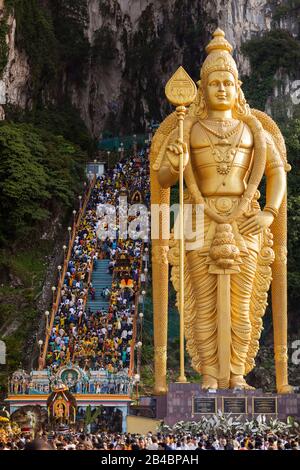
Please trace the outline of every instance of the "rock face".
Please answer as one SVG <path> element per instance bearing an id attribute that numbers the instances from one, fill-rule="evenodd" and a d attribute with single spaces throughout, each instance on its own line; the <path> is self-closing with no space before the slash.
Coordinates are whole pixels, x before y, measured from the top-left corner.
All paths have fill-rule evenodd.
<path id="1" fill-rule="evenodd" d="M 104 0 L 87 0 L 89 20 L 86 31 L 91 47 L 91 56 L 88 64 L 85 83 L 80 86 L 70 82 L 67 87 L 73 103 L 79 110 L 90 131 L 97 137 L 105 130 L 115 134 L 119 131 L 125 133 L 144 129 L 151 118 L 161 120 L 169 110 L 164 95 L 164 84 L 179 65 L 183 64 L 194 80 L 198 80 L 200 65 L 204 58 L 204 46 L 208 41 L 213 30 L 218 26 L 225 30 L 227 37 L 235 49 L 234 53 L 241 74 L 250 74 L 249 60 L 241 55 L 239 48 L 244 41 L 268 31 L 274 26 L 273 16 L 277 6 L 286 2 L 271 0 Z M 23 108 L 31 104 L 29 80 L 30 70 L 26 56 L 15 48 L 15 20 L 10 16 L 8 41 L 9 45 L 9 59 L 0 87 L 0 100 L 17 105 Z M 299 31 L 299 24 L 296 18 L 288 15 L 280 20 L 279 26 L 297 35 Z"/>
<path id="2" fill-rule="evenodd" d="M 5 85 L 6 93 L 9 104 L 15 104 L 24 109 L 28 104 L 28 81 L 30 77 L 30 69 L 27 58 L 24 52 L 18 50 L 15 46 L 16 21 L 11 15 L 8 20 L 9 28 L 9 34 L 8 41 L 9 47 L 8 64 L 4 73 L 3 78 Z"/>

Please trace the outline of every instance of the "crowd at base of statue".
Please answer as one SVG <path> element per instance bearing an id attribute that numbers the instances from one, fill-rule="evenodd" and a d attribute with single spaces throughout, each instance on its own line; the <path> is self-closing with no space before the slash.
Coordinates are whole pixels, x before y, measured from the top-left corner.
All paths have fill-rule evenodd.
<path id="1" fill-rule="evenodd" d="M 278 435 L 271 434 L 263 435 L 255 435 L 238 433 L 237 435 L 230 437 L 218 437 L 213 435 L 209 436 L 203 433 L 199 433 L 195 435 L 189 434 L 171 434 L 165 435 L 160 433 L 154 434 L 150 432 L 144 435 L 125 433 L 121 434 L 102 432 L 97 434 L 79 433 L 72 433 L 64 435 L 51 432 L 49 433 L 41 433 L 34 439 L 24 436 L 7 438 L 6 441 L 0 442 L 0 450 L 107 450 L 111 451 L 115 450 L 124 451 L 162 450 L 169 451 L 201 451 L 207 450 L 214 451 L 231 450 L 244 451 L 271 450 L 275 451 L 296 450 L 300 450 L 300 436 Z"/>

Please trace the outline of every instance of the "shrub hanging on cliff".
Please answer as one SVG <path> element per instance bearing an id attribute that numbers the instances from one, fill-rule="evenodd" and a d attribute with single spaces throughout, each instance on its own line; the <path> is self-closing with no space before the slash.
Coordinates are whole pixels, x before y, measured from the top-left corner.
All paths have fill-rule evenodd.
<path id="1" fill-rule="evenodd" d="M 251 67 L 251 73 L 250 77 L 243 77 L 244 86 L 243 87 L 246 97 L 252 107 L 256 107 L 260 109 L 264 109 L 266 102 L 272 91 L 274 84 L 274 77 L 277 70 L 282 69 L 289 73 L 296 70 L 297 65 L 300 61 L 300 42 L 290 35 L 289 31 L 279 30 L 272 30 L 266 33 L 261 37 L 252 39 L 242 45 L 242 52 L 249 58 Z"/>
<path id="2" fill-rule="evenodd" d="M 56 136 L 46 131 L 27 124 L 16 124 L 4 123 L 0 128 L 0 152 L 2 157 L 0 161 L 0 190 L 1 194 L 0 203 L 0 237 L 2 241 L 7 240 L 13 241 L 23 236 L 34 232 L 40 228 L 40 223 L 48 219 L 61 207 L 65 208 L 72 207 L 75 195 L 83 178 L 83 167 L 85 160 L 85 155 L 75 146 L 60 136 Z"/>

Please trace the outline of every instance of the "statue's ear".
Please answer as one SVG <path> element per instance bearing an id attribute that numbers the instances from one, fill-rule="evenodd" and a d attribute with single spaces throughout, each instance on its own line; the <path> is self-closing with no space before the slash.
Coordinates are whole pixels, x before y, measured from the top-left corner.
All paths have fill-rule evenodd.
<path id="1" fill-rule="evenodd" d="M 201 80 L 197 81 L 196 83 L 199 89 L 201 85 Z"/>
<path id="2" fill-rule="evenodd" d="M 238 84 L 241 88 L 241 85 L 244 83 L 240 80 L 238 80 Z"/>

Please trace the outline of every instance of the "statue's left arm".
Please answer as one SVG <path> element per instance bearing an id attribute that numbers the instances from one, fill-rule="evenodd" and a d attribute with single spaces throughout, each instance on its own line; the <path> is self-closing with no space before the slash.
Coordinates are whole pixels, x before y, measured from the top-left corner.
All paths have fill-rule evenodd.
<path id="1" fill-rule="evenodd" d="M 270 227 L 278 213 L 286 191 L 286 175 L 283 162 L 271 136 L 267 132 L 267 146 L 266 167 L 265 171 L 266 179 L 266 204 L 263 210 L 251 217 L 242 224 L 240 228 L 241 233 L 245 235 L 250 234 L 257 234 L 263 229 Z"/>

